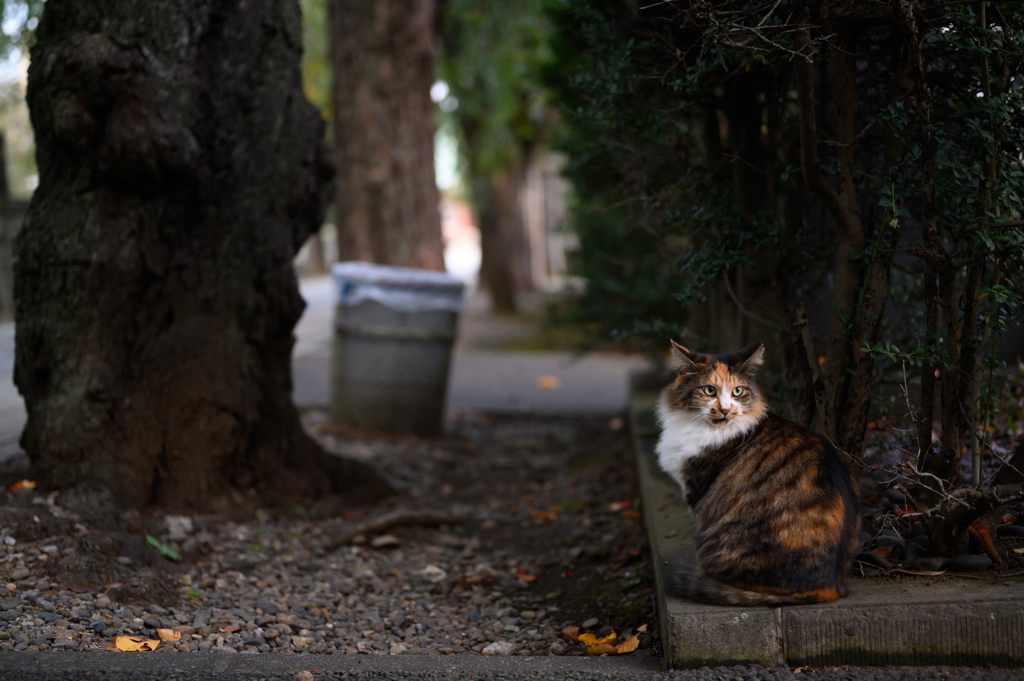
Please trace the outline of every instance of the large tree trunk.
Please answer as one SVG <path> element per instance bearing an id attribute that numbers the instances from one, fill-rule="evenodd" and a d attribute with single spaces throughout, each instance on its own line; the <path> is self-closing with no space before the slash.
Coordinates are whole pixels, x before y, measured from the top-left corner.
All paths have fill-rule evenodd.
<path id="1" fill-rule="evenodd" d="M 340 172 L 337 179 L 336 218 L 338 229 L 339 260 L 361 260 L 383 264 L 444 270 L 438 195 L 434 171 L 434 106 L 428 93 L 434 78 L 433 47 L 435 32 L 435 0 L 330 0 L 328 4 L 334 84 L 335 124 Z"/>
<path id="2" fill-rule="evenodd" d="M 292 331 L 304 307 L 290 262 L 298 247 L 321 223 L 331 171 L 322 142 L 323 122 L 302 94 L 299 73 L 301 35 L 298 3 L 254 0 L 245 4 L 192 0 L 173 3 L 130 0 L 48 0 L 32 51 L 28 97 L 36 138 L 40 183 L 17 241 L 16 301 L 18 318 L 15 381 L 26 402 L 28 419 L 22 438 L 36 481 L 45 488 L 105 487 L 120 505 L 197 508 L 226 505 L 255 490 L 260 500 L 287 504 L 341 491 L 352 501 L 370 500 L 388 489 L 369 469 L 326 455 L 302 429 L 290 396 Z"/>

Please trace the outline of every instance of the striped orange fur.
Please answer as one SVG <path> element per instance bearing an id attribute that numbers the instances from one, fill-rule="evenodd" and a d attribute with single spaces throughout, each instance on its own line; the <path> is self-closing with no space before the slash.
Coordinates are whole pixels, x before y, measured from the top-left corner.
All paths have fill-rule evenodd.
<path id="1" fill-rule="evenodd" d="M 764 355 L 760 342 L 736 352 L 718 355 L 697 354 L 673 343 L 673 359 L 679 372 L 675 381 L 663 391 L 657 412 L 663 428 L 657 448 L 660 465 L 680 484 L 697 526 L 692 552 L 678 558 L 670 575 L 670 590 L 682 598 L 727 605 L 783 605 L 834 601 L 847 594 L 843 582 L 858 542 L 859 508 L 845 459 L 827 439 L 795 423 L 770 413 L 753 380 Z"/>

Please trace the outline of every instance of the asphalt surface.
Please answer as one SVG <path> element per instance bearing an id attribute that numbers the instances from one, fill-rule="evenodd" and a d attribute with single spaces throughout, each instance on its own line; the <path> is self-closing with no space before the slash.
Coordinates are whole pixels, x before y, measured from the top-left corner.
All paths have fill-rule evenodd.
<path id="1" fill-rule="evenodd" d="M 821 680 L 895 681 L 959 679 L 1005 681 L 1024 678 L 1024 670 L 1004 670 L 981 668 L 862 668 L 840 667 L 816 670 L 809 668 L 763 668 L 754 666 L 688 670 L 658 671 L 658 660 L 652 656 L 604 657 L 560 657 L 406 656 L 289 656 L 230 654 L 211 652 L 186 655 L 151 653 L 0 653 L 0 678 L 4 681 L 143 681 L 154 680 L 199 681 L 207 679 L 285 681 L 402 679 L 412 681 L 703 681 L 798 681 Z"/>

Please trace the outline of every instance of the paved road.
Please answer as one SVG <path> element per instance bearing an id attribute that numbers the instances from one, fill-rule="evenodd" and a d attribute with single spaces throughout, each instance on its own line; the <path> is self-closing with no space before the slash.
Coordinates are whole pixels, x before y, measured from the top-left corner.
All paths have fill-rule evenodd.
<path id="1" fill-rule="evenodd" d="M 567 414 L 608 414 L 625 412 L 628 400 L 628 377 L 631 372 L 644 368 L 647 362 L 640 358 L 613 354 L 577 356 L 570 353 L 542 352 L 506 352 L 498 349 L 505 340 L 530 334 L 532 328 L 528 323 L 491 314 L 478 297 L 469 301 L 461 320 L 450 372 L 447 407 L 451 409 L 472 409 L 480 411 Z M 329 403 L 330 352 L 332 340 L 334 289 L 329 277 L 303 280 L 301 289 L 308 306 L 296 329 L 297 341 L 294 352 L 294 400 L 301 406 L 323 406 Z"/>

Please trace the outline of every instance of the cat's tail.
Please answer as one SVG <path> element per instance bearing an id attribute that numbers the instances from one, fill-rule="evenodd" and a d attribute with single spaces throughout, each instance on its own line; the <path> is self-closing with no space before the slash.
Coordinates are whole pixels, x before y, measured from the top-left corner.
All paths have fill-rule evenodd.
<path id="1" fill-rule="evenodd" d="M 706 576 L 701 573 L 694 553 L 688 551 L 677 557 L 669 570 L 666 588 L 669 594 L 680 598 L 712 604 L 734 606 L 766 606 L 793 605 L 835 601 L 842 595 L 831 589 L 823 589 L 797 593 L 764 593 L 741 588 Z"/>

